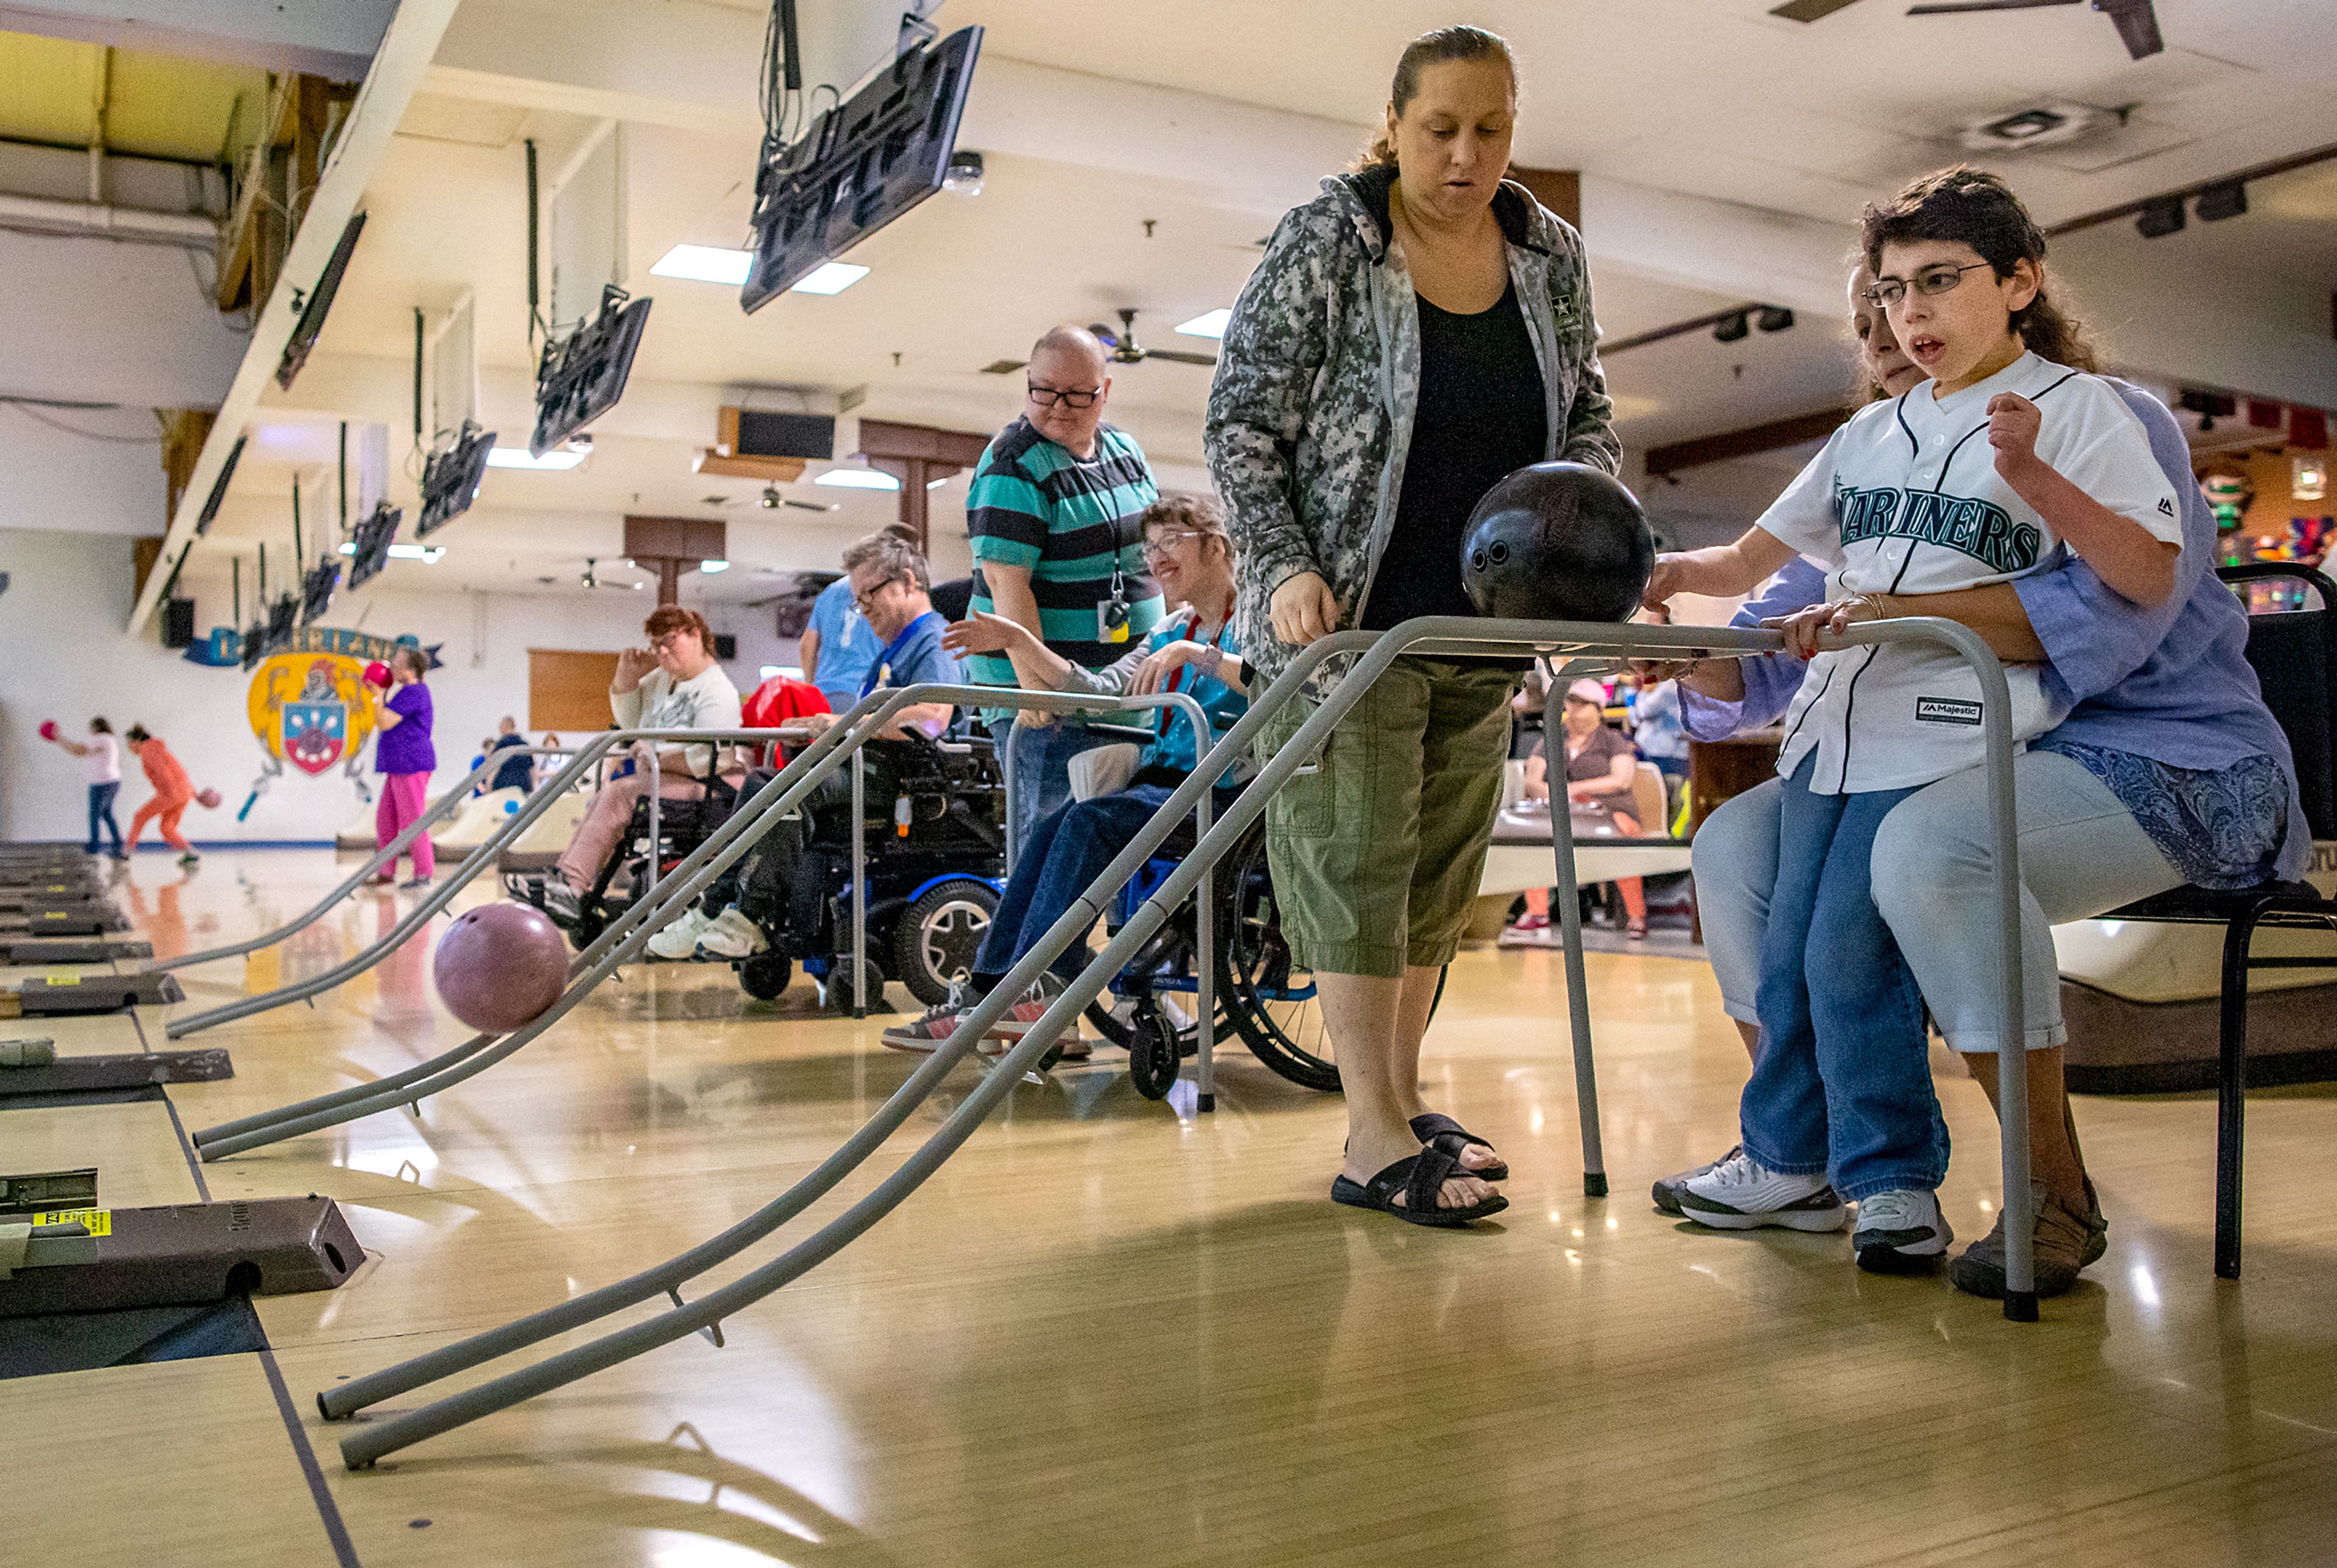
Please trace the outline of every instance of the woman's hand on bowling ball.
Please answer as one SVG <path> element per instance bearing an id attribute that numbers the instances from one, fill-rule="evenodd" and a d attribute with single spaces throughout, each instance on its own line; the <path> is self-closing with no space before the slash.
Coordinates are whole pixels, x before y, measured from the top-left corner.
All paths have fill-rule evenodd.
<path id="1" fill-rule="evenodd" d="M 1278 640 L 1294 647 L 1305 646 L 1338 629 L 1339 606 L 1326 581 L 1315 571 L 1298 571 L 1285 579 L 1273 591 L 1270 601 L 1272 624 Z"/>

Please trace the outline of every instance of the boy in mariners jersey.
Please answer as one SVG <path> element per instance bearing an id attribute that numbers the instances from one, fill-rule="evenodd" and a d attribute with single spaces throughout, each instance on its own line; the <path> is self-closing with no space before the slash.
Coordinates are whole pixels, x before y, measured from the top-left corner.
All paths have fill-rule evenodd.
<path id="1" fill-rule="evenodd" d="M 1870 304 L 1887 312 L 1898 342 L 1931 379 L 1857 414 L 1735 545 L 1660 557 L 1646 601 L 1657 607 L 1677 592 L 1740 596 L 1800 553 L 1829 569 L 1828 602 L 1785 623 L 1789 642 L 1810 654 L 1819 631 L 1890 614 L 1923 614 L 1921 597 L 1999 583 L 2038 570 L 2074 550 L 2116 593 L 2147 606 L 2171 592 L 2181 533 L 2177 500 L 2135 414 L 2100 378 L 2078 328 L 2046 297 L 2043 238 L 2007 186 L 1994 176 L 1960 168 L 1927 177 L 1864 218 Z M 1948 1138 L 1931 1082 L 1917 989 L 1873 904 L 1868 868 L 1875 833 L 1889 810 L 1920 787 L 1983 762 L 1982 704 L 1976 674 L 1944 645 L 1903 643 L 1817 653 L 1785 719 L 1778 871 L 1755 997 L 1764 1045 L 1741 1104 L 1743 1150 L 1681 1189 L 1684 1214 L 1719 1228 L 1839 1229 L 1847 1201 L 1860 1205 L 1853 1247 L 1861 1267 L 1885 1271 L 1931 1266 L 1953 1239 L 1933 1195 L 1947 1166 Z M 2007 667 L 2012 735 L 2024 744 L 2058 722 L 2034 665 Z"/>

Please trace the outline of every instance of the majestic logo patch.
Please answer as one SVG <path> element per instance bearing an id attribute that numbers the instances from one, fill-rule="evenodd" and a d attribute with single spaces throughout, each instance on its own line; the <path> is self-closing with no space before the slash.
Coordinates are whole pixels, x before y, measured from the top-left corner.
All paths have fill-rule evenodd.
<path id="1" fill-rule="evenodd" d="M 1897 536 L 1948 548 L 1979 560 L 1998 574 L 2025 571 L 2037 564 L 2042 541 L 2037 527 L 2017 522 L 2001 508 L 1986 501 L 1890 487 L 1860 490 L 1837 483 L 1833 498 L 1843 545 Z"/>
<path id="2" fill-rule="evenodd" d="M 1920 723 L 1942 724 L 1978 726 L 1983 723 L 1983 705 L 1978 701 L 1920 696 L 1916 700 L 1916 720 Z"/>
<path id="3" fill-rule="evenodd" d="M 2170 499 L 2162 496 L 2157 502 L 2157 511 L 2162 514 L 2171 516 L 2175 515 L 2175 510 Z"/>

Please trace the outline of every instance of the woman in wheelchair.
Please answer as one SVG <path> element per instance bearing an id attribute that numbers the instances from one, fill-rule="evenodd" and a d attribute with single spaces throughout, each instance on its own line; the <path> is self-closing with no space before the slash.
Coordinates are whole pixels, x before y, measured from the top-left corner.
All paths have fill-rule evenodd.
<path id="1" fill-rule="evenodd" d="M 643 624 L 650 646 L 621 652 L 609 694 L 612 716 L 620 728 L 675 729 L 726 729 L 739 726 L 740 702 L 737 689 L 713 657 L 711 633 L 699 612 L 671 604 L 659 607 Z M 601 788 L 553 873 L 542 885 L 540 904 L 555 921 L 573 927 L 584 917 L 583 905 L 624 837 L 636 806 L 650 788 L 651 776 L 644 756 L 632 773 Z M 663 799 L 693 802 L 703 799 L 717 774 L 715 745 L 667 747 L 659 754 L 659 793 Z"/>
<path id="2" fill-rule="evenodd" d="M 953 653 L 1005 653 L 1024 687 L 1136 696 L 1174 689 L 1192 694 L 1207 714 L 1214 739 L 1247 709 L 1247 670 L 1229 624 L 1236 560 L 1221 511 L 1208 499 L 1174 495 L 1152 504 L 1142 517 L 1147 561 L 1170 603 L 1182 605 L 1141 646 L 1105 670 L 1091 671 L 1066 660 L 1014 621 L 983 612 L 952 627 L 944 641 Z M 1191 726 L 1162 709 L 1152 741 L 1137 755 L 1133 774 L 1117 789 L 1072 803 L 1038 823 L 1021 852 L 969 979 L 920 1018 L 884 1033 L 885 1047 L 930 1053 L 1124 849 L 1198 763 Z M 1003 1015 L 980 1047 L 987 1055 L 1002 1051 L 1035 1021 L 1060 987 L 1048 976 Z M 1055 963 L 1056 977 L 1076 976 L 1085 950 L 1074 945 Z M 1090 1053 L 1090 1042 L 1065 1040 L 1063 1055 L 1073 1059 Z"/>

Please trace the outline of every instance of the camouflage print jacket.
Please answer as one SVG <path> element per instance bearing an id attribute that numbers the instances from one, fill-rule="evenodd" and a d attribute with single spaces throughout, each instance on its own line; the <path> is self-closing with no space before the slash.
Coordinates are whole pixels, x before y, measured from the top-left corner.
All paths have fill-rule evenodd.
<path id="1" fill-rule="evenodd" d="M 1269 596 L 1291 574 L 1317 571 L 1337 597 L 1343 628 L 1355 625 L 1393 527 L 1420 383 L 1420 335 L 1412 282 L 1388 227 L 1389 170 L 1368 170 L 1325 179 L 1319 197 L 1285 215 L 1235 307 L 1223 338 L 1204 432 L 1209 464 L 1240 555 L 1236 628 L 1258 671 L 1269 680 L 1286 667 L 1293 651 L 1272 633 Z M 1492 207 L 1508 241 L 1508 262 L 1549 394 L 1549 456 L 1616 472 L 1621 456 L 1597 353 L 1585 252 L 1579 234 L 1514 182 L 1503 181 Z"/>

